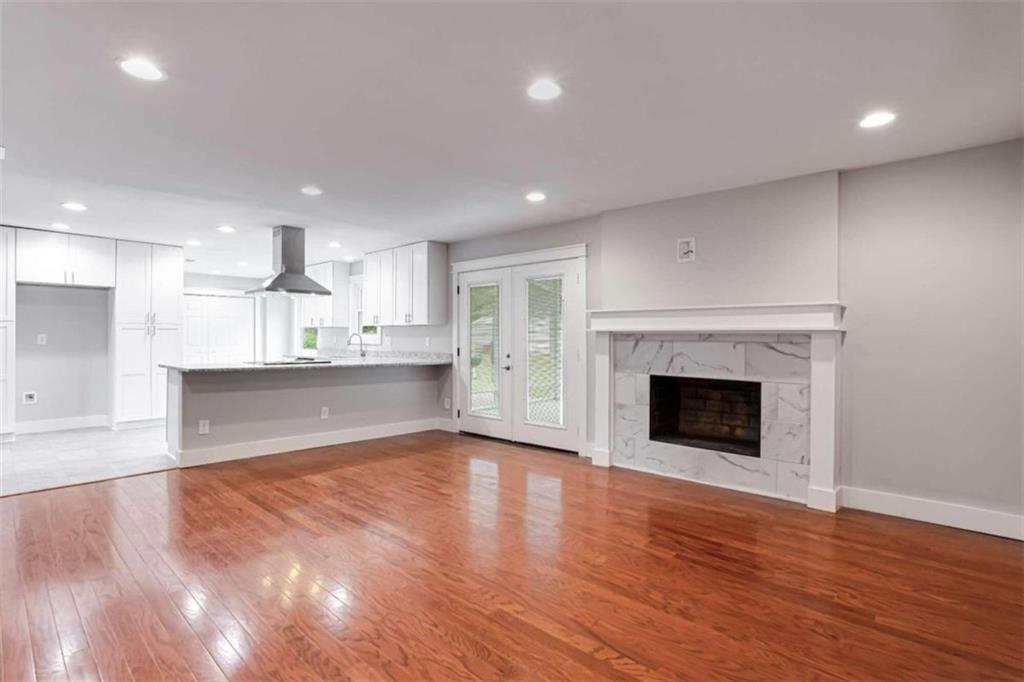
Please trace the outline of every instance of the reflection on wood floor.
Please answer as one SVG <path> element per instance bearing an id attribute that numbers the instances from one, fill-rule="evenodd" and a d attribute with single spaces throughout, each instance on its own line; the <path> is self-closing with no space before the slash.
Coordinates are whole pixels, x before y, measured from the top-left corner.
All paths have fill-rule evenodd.
<path id="1" fill-rule="evenodd" d="M 0 500 L 0 678 L 5 680 L 308 679 L 684 678 L 1021 679 L 1024 632 L 1022 545 L 1013 541 L 859 512 L 820 513 L 792 504 L 624 470 L 594 468 L 575 457 L 437 431 L 8 497 Z"/>

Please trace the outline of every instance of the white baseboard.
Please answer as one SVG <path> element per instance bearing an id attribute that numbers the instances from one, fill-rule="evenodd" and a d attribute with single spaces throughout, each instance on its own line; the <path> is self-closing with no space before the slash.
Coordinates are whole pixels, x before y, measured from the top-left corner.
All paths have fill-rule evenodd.
<path id="1" fill-rule="evenodd" d="M 839 506 L 839 495 L 837 489 L 825 489 L 809 486 L 807 494 L 807 507 L 821 511 L 836 512 Z"/>
<path id="2" fill-rule="evenodd" d="M 61 431 L 85 428 L 107 426 L 109 419 L 107 415 L 91 415 L 85 416 L 51 419 L 23 421 L 15 422 L 15 434 L 28 434 Z"/>
<path id="3" fill-rule="evenodd" d="M 589 442 L 584 446 L 586 447 L 585 456 L 590 458 L 592 465 L 606 468 L 611 466 L 611 452 L 607 449 L 597 447 L 594 442 Z"/>
<path id="4" fill-rule="evenodd" d="M 447 418 L 437 418 L 437 429 L 453 433 L 458 433 L 458 426 L 455 419 Z"/>
<path id="5" fill-rule="evenodd" d="M 1020 540 L 1024 540 L 1024 515 L 1015 514 L 942 501 L 862 488 L 844 486 L 840 489 L 839 498 L 841 506 L 938 524 Z"/>
<path id="6" fill-rule="evenodd" d="M 157 418 L 155 419 L 145 419 L 126 421 L 115 422 L 110 426 L 112 430 L 117 431 L 146 428 L 164 425 L 166 422 L 166 418 Z"/>
<path id="7" fill-rule="evenodd" d="M 451 420 L 440 418 L 425 419 L 307 434 L 298 435 L 173 452 L 171 454 L 177 461 L 179 467 L 189 467 L 294 451 L 432 430 L 447 430 Z"/>

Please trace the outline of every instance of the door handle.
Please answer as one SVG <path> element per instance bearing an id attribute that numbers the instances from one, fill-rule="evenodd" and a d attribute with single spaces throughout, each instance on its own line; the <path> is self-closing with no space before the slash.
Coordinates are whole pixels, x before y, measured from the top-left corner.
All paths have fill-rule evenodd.
<path id="1" fill-rule="evenodd" d="M 503 369 L 507 371 L 511 371 L 512 367 L 511 365 L 506 365 L 501 369 Z"/>

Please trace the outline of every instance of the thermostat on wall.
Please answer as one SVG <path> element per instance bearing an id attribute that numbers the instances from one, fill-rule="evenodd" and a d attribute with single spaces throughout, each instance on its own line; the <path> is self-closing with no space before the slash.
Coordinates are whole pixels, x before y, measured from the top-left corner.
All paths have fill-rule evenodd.
<path id="1" fill-rule="evenodd" d="M 695 238 L 692 237 L 688 238 L 682 238 L 677 240 L 677 262 L 689 262 L 695 260 L 695 251 L 696 247 Z"/>

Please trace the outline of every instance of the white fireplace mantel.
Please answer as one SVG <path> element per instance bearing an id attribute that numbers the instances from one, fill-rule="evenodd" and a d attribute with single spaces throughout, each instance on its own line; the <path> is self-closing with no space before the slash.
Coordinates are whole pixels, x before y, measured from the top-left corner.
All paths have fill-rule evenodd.
<path id="1" fill-rule="evenodd" d="M 841 331 L 844 306 L 837 302 L 815 303 L 734 305 L 651 309 L 597 309 L 588 311 L 590 330 L 596 332 L 629 333 L 734 333 L 738 332 L 757 333 L 803 333 Z"/>
<path id="2" fill-rule="evenodd" d="M 834 512 L 838 506 L 837 488 L 839 464 L 839 364 L 842 339 L 844 306 L 836 301 L 815 303 L 765 304 L 639 309 L 600 309 L 588 311 L 589 329 L 594 333 L 595 353 L 595 439 L 591 454 L 593 465 L 607 467 L 611 465 L 611 452 L 614 400 L 613 391 L 615 370 L 612 338 L 614 334 L 652 333 L 656 334 L 697 333 L 807 334 L 811 337 L 810 466 L 807 507 Z"/>

